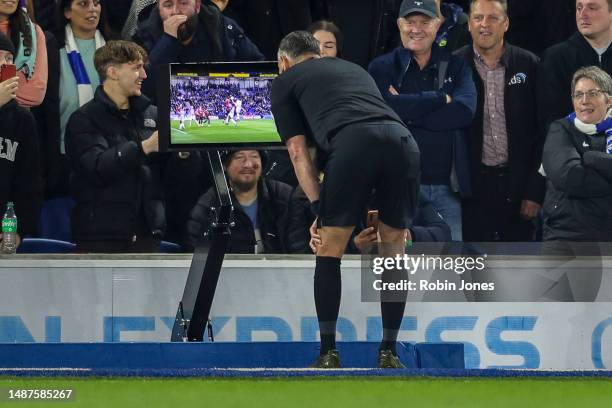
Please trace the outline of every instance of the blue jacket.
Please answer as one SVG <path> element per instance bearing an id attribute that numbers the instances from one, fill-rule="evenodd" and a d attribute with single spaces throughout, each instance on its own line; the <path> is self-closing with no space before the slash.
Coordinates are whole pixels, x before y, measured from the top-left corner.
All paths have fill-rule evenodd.
<path id="1" fill-rule="evenodd" d="M 410 65 L 414 63 L 411 51 L 400 46 L 390 53 L 382 55 L 373 60 L 368 69 L 375 81 L 384 99 L 406 124 L 416 138 L 433 137 L 440 134 L 452 134 L 452 150 L 453 158 L 450 185 L 463 196 L 469 196 L 471 192 L 467 149 L 464 129 L 470 125 L 474 116 L 476 107 L 476 91 L 470 68 L 465 60 L 434 47 L 429 66 L 437 70 L 436 86 L 431 90 L 415 93 L 393 95 L 388 91 L 391 85 L 399 92 L 404 82 Z M 446 104 L 446 94 L 451 96 L 453 102 Z M 448 66 L 443 74 L 439 68 Z"/>

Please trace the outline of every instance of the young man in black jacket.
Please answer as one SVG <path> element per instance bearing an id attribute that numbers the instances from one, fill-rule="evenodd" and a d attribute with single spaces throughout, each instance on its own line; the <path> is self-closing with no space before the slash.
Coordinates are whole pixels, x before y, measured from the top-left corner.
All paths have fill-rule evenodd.
<path id="1" fill-rule="evenodd" d="M 19 106 L 16 101 L 16 95 L 18 87 L 18 78 L 14 77 L 0 83 L 0 123 L 2 127 L 0 134 L 0 218 L 4 214 L 7 202 L 12 201 L 15 206 L 15 211 L 18 218 L 18 244 L 22 236 L 32 235 L 36 233 L 42 200 L 42 188 L 40 170 L 39 146 L 34 118 L 29 111 Z M 6 64 L 13 64 L 15 49 L 9 38 L 0 32 L 0 67 Z M 2 236 L 0 232 L 0 245 L 2 241 Z"/>
<path id="2" fill-rule="evenodd" d="M 465 58 L 471 67 L 477 91 L 477 101 L 476 116 L 469 128 L 468 147 L 473 197 L 463 200 L 463 230 L 464 240 L 474 242 L 509 241 L 527 241 L 532 239 L 533 227 L 531 220 L 537 216 L 544 198 L 544 181 L 538 170 L 541 161 L 542 141 L 538 129 L 535 89 L 538 58 L 530 52 L 506 43 L 504 37 L 509 25 L 506 0 L 472 0 L 469 23 L 473 44 L 460 49 L 457 53 Z"/>
<path id="3" fill-rule="evenodd" d="M 228 253 L 308 253 L 309 229 L 312 219 L 309 204 L 305 197 L 298 197 L 290 186 L 281 182 L 262 178 L 262 152 L 255 150 L 240 150 L 226 154 L 224 161 L 234 207 L 232 233 Z M 187 226 L 188 237 L 186 247 L 193 249 L 198 241 L 209 232 L 212 220 L 212 207 L 217 207 L 215 189 L 210 189 L 200 199 L 192 211 Z"/>
<path id="4" fill-rule="evenodd" d="M 551 47 L 544 52 L 539 68 L 537 93 L 541 131 L 546 134 L 550 123 L 569 114 L 573 110 L 570 92 L 570 86 L 573 74 L 581 67 L 590 66 L 597 66 L 607 72 L 612 74 L 612 49 L 610 45 L 612 41 L 612 0 L 576 0 L 576 23 L 579 30 L 565 41 Z"/>
<path id="5" fill-rule="evenodd" d="M 146 51 L 136 44 L 124 41 L 112 41 L 96 51 L 94 62 L 102 83 L 95 93 L 94 99 L 73 113 L 68 123 L 66 135 L 66 150 L 72 171 L 71 188 L 76 204 L 72 214 L 72 235 L 77 244 L 77 250 L 84 252 L 157 252 L 165 227 L 164 207 L 159 166 L 154 153 L 158 151 L 158 134 L 156 130 L 157 110 L 141 92 L 142 81 L 147 77 L 143 67 L 147 57 Z"/>

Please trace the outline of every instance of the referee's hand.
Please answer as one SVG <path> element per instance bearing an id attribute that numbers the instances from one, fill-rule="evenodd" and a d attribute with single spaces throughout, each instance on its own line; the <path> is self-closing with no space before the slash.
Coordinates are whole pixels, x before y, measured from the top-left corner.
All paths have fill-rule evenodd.
<path id="1" fill-rule="evenodd" d="M 318 247 L 322 245 L 322 242 L 321 237 L 318 233 L 317 224 L 318 219 L 315 219 L 309 230 L 311 238 L 309 244 L 310 247 L 313 253 L 316 255 L 318 251 Z"/>

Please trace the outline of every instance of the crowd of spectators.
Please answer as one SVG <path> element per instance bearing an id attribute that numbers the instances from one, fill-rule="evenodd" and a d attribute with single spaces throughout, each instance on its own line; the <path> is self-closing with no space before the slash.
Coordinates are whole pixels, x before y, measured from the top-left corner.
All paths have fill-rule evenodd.
<path id="1" fill-rule="evenodd" d="M 141 153 L 149 134 L 138 126 L 126 133 L 117 123 L 145 119 L 145 128 L 157 121 L 148 106 L 156 101 L 155 68 L 164 63 L 275 60 L 278 43 L 288 32 L 308 29 L 321 43 L 321 55 L 345 59 L 368 69 L 383 96 L 412 132 L 422 152 L 422 196 L 449 226 L 453 240 L 486 241 L 533 241 L 539 219 L 543 219 L 544 240 L 612 240 L 608 224 L 612 218 L 611 157 L 605 142 L 610 120 L 612 57 L 612 0 L 482 0 L 460 1 L 424 0 L 131 0 L 0 0 L 0 65 L 16 64 L 17 76 L 0 82 L 0 165 L 3 169 L 0 184 L 0 214 L 10 200 L 15 203 L 21 237 L 36 237 L 40 208 L 51 200 L 69 198 L 75 201 L 72 231 L 81 251 L 134 250 L 139 245 L 105 245 L 100 240 L 131 240 L 137 231 L 156 238 L 146 244 L 151 251 L 161 238 L 193 248 L 194 236 L 186 229 L 194 208 L 201 214 L 213 184 L 203 152 L 159 153 L 153 149 L 140 157 L 112 157 L 109 148 L 121 156 L 124 142 Z M 182 103 L 205 107 L 211 116 L 226 116 L 226 98 L 241 98 L 244 115 L 269 115 L 269 86 L 245 88 L 213 81 L 183 79 L 172 85 L 174 114 Z M 264 199 L 279 191 L 282 214 L 266 214 L 274 220 L 305 220 L 309 215 L 288 216 L 289 202 L 300 197 L 290 163 L 283 152 L 258 153 L 260 161 L 249 159 L 245 171 L 258 173 L 255 191 Z M 144 68 L 133 84 L 122 82 L 97 58 L 105 44 L 118 39 L 134 42 L 143 48 L 118 47 L 141 55 Z M 284 241 L 258 248 L 266 251 L 305 252 L 309 239 L 300 239 L 298 248 Z M 130 102 L 125 110 L 102 89 L 104 81 Z M 155 192 L 144 197 L 140 180 L 157 179 Z M 254 220 L 238 200 L 237 213 L 243 226 Z M 87 228 L 99 229 L 118 228 L 102 237 Z M 236 245 L 238 252 L 252 252 L 250 245 Z M 135 227 L 135 231 L 119 229 L 118 222 Z M 91 123 L 83 112 L 99 116 Z M 142 87 L 142 104 L 135 103 Z M 261 204 L 266 211 L 277 207 Z"/>
<path id="2" fill-rule="evenodd" d="M 171 113 L 178 116 L 180 111 L 189 106 L 195 108 L 202 107 L 208 110 L 209 115 L 219 118 L 224 118 L 228 113 L 227 100 L 242 100 L 242 110 L 241 115 L 248 118 L 254 116 L 264 117 L 271 115 L 270 97 L 271 87 L 271 81 L 267 80 L 265 86 L 261 87 L 255 80 L 240 89 L 238 81 L 223 80 L 189 79 L 177 79 L 175 83 L 171 85 Z"/>

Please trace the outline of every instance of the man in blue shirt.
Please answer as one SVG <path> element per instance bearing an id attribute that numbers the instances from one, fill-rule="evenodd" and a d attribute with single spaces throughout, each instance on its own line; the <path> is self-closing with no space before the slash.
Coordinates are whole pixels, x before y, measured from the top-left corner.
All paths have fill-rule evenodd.
<path id="1" fill-rule="evenodd" d="M 476 92 L 471 71 L 467 63 L 459 57 L 450 54 L 440 47 L 433 46 L 440 23 L 435 0 L 404 0 L 400 7 L 398 23 L 402 45 L 390 53 L 378 57 L 369 65 L 369 70 L 386 102 L 391 106 L 412 132 L 421 152 L 421 192 L 431 200 L 435 208 L 450 226 L 453 240 L 461 242 L 461 205 L 457 192 L 464 196 L 470 193 L 469 173 L 464 133 L 463 129 L 472 122 L 476 105 Z"/>

